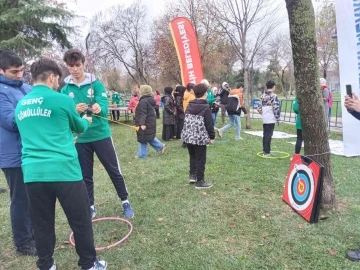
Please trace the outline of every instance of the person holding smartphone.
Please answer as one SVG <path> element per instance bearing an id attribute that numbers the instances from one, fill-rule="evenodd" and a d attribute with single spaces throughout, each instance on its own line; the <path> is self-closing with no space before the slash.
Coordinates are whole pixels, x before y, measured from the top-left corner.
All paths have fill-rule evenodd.
<path id="1" fill-rule="evenodd" d="M 360 100 L 358 96 L 356 94 L 352 93 L 351 86 L 352 85 L 348 85 L 346 86 L 347 90 L 347 94 L 345 97 L 345 101 L 344 105 L 347 109 L 349 113 L 353 115 L 356 119 L 360 120 Z"/>

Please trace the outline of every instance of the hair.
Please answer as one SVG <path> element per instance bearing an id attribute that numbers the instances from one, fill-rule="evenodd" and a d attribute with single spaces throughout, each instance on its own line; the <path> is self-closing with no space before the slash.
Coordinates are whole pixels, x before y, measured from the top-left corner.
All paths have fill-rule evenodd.
<path id="1" fill-rule="evenodd" d="M 194 89 L 195 85 L 196 84 L 190 83 L 188 83 L 186 87 L 187 90 L 190 91 Z"/>
<path id="2" fill-rule="evenodd" d="M 326 86 L 327 82 L 326 79 L 322 78 L 320 78 L 320 86 Z"/>
<path id="3" fill-rule="evenodd" d="M 203 79 L 202 81 L 201 79 L 201 83 L 205 85 L 207 87 L 211 86 L 210 85 L 209 81 L 207 79 Z"/>
<path id="4" fill-rule="evenodd" d="M 13 51 L 6 49 L 1 49 L 0 52 L 0 69 L 4 70 L 4 71 L 10 68 L 11 67 L 19 67 L 23 65 L 23 62 L 21 58 Z"/>
<path id="5" fill-rule="evenodd" d="M 78 49 L 69 49 L 65 54 L 63 58 L 64 62 L 67 64 L 73 64 L 79 60 L 83 63 L 85 62 L 85 57 L 82 52 Z"/>
<path id="6" fill-rule="evenodd" d="M 158 90 L 154 91 L 156 92 L 156 95 L 160 95 L 160 91 Z"/>
<path id="7" fill-rule="evenodd" d="M 180 85 L 176 87 L 175 92 L 179 93 L 182 97 L 183 96 L 186 89 L 187 88 L 181 85 Z"/>
<path id="8" fill-rule="evenodd" d="M 272 89 L 276 84 L 273 80 L 269 80 L 266 84 L 267 89 Z"/>
<path id="9" fill-rule="evenodd" d="M 171 95 L 172 91 L 173 93 L 173 88 L 171 87 L 165 87 L 164 90 L 165 93 Z"/>
<path id="10" fill-rule="evenodd" d="M 237 89 L 242 88 L 244 88 L 244 84 L 242 83 L 238 83 L 237 85 Z"/>
<path id="11" fill-rule="evenodd" d="M 203 83 L 201 83 L 197 85 L 194 88 L 194 93 L 196 97 L 196 98 L 200 98 L 204 96 L 204 95 L 207 91 L 207 86 Z"/>
<path id="12" fill-rule="evenodd" d="M 140 91 L 140 95 L 142 96 L 147 95 L 151 95 L 153 91 L 151 87 L 152 86 L 146 85 L 141 85 L 139 91 Z"/>
<path id="13" fill-rule="evenodd" d="M 34 81 L 39 81 L 43 82 L 47 80 L 50 75 L 53 74 L 60 77 L 62 76 L 62 71 L 55 61 L 52 60 L 47 58 L 41 58 L 32 64 L 30 69 L 32 77 Z"/>

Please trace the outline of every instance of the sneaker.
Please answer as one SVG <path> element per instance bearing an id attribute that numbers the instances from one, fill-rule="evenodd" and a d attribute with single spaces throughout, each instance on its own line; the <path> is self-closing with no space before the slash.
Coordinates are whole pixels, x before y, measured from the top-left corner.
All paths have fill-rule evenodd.
<path id="1" fill-rule="evenodd" d="M 123 203 L 123 207 L 124 217 L 127 218 L 133 218 L 134 216 L 134 212 L 130 204 L 131 203 Z"/>
<path id="2" fill-rule="evenodd" d="M 49 270 L 56 270 L 56 266 L 55 261 L 52 266 Z M 39 267 L 38 270 L 40 270 Z"/>
<path id="3" fill-rule="evenodd" d="M 7 189 L 3 188 L 0 188 L 0 193 L 4 193 L 7 192 Z"/>
<path id="4" fill-rule="evenodd" d="M 97 260 L 94 264 L 94 266 L 88 269 L 84 269 L 83 267 L 83 270 L 106 270 L 107 268 L 107 262 L 103 260 Z"/>
<path id="5" fill-rule="evenodd" d="M 345 257 L 350 260 L 353 261 L 360 261 L 360 249 L 356 249 L 358 250 L 352 250 L 348 252 L 347 252 Z"/>
<path id="6" fill-rule="evenodd" d="M 191 184 L 196 183 L 196 175 L 192 174 L 190 174 L 189 179 L 189 183 Z"/>
<path id="7" fill-rule="evenodd" d="M 90 208 L 91 216 L 92 219 L 95 218 L 96 214 L 96 208 L 93 204 Z"/>
<path id="8" fill-rule="evenodd" d="M 219 138 L 222 138 L 223 134 L 223 131 L 220 129 L 216 129 L 216 130 L 218 134 Z"/>
<path id="9" fill-rule="evenodd" d="M 241 137 L 235 137 L 235 140 L 243 140 L 243 138 Z"/>
<path id="10" fill-rule="evenodd" d="M 161 152 L 163 155 L 166 149 L 166 145 L 164 144 L 161 150 Z"/>
<path id="11" fill-rule="evenodd" d="M 204 189 L 211 188 L 213 185 L 210 183 L 204 182 L 206 181 L 200 180 L 202 181 L 197 181 L 195 185 L 195 188 L 198 189 Z"/>
<path id="12" fill-rule="evenodd" d="M 32 239 L 22 245 L 16 248 L 16 251 L 17 255 L 33 256 L 37 256 L 37 252 L 35 244 L 35 241 Z"/>

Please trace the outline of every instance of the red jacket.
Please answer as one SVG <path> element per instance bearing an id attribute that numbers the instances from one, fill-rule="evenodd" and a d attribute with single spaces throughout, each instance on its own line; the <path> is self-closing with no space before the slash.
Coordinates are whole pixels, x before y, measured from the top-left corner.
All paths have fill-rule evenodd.
<path id="1" fill-rule="evenodd" d="M 127 110 L 130 110 L 135 111 L 135 109 L 137 105 L 139 102 L 139 97 L 137 96 L 133 96 L 130 101 L 129 106 L 128 104 Z"/>
<path id="2" fill-rule="evenodd" d="M 160 95 L 156 95 L 156 93 L 154 97 L 156 104 L 156 106 L 159 106 L 160 104 L 160 99 L 161 99 Z"/>

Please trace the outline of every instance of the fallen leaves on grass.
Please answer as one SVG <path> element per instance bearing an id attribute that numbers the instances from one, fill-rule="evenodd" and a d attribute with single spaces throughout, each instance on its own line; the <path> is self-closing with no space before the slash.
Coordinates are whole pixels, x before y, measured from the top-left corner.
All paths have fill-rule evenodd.
<path id="1" fill-rule="evenodd" d="M 236 223 L 235 222 L 231 222 L 230 224 L 229 222 L 229 227 L 233 228 L 236 227 Z"/>
<path id="2" fill-rule="evenodd" d="M 162 222 L 163 220 L 163 218 L 158 218 L 157 220 L 158 222 Z"/>
<path id="3" fill-rule="evenodd" d="M 337 254 L 339 252 L 330 248 L 328 248 L 328 251 L 331 256 L 333 256 Z"/>
<path id="4" fill-rule="evenodd" d="M 227 238 L 226 238 L 225 242 L 231 243 L 235 242 L 233 241 L 235 240 L 229 237 Z"/>
<path id="5" fill-rule="evenodd" d="M 205 239 L 200 240 L 198 243 L 201 244 L 206 244 L 208 241 Z"/>
<path id="6" fill-rule="evenodd" d="M 303 225 L 304 224 L 298 224 L 298 228 L 301 229 Z"/>
<path id="7" fill-rule="evenodd" d="M 205 192 L 201 193 L 205 196 L 208 194 Z"/>

